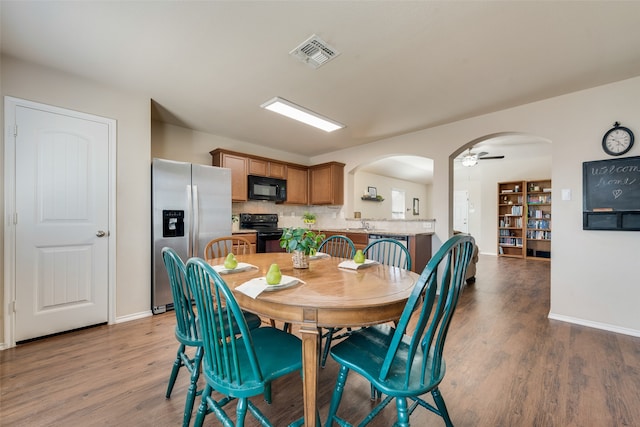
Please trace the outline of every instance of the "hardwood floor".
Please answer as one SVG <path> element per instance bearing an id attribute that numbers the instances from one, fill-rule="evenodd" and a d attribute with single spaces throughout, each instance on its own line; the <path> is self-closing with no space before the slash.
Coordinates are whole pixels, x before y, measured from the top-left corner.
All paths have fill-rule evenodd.
<path id="1" fill-rule="evenodd" d="M 455 426 L 461 426 L 640 426 L 640 339 L 546 319 L 549 309 L 549 262 L 500 258 L 480 255 L 476 284 L 465 289 L 452 323 L 445 352 L 448 371 L 440 387 Z M 112 326 L 102 326 L 36 341 L 0 352 L 0 426 L 175 426 L 181 423 L 188 377 L 183 371 L 179 376 L 171 399 L 164 398 L 168 378 L 177 347 L 173 334 L 173 312 Z M 302 391 L 300 377 L 295 373 L 274 383 L 272 406 L 259 399 L 254 400 L 276 426 L 284 426 L 302 415 Z M 368 384 L 353 373 L 349 378 L 339 413 L 352 421 L 360 420 L 370 406 Z M 321 373 L 319 397 L 321 416 L 325 418 L 338 367 L 330 358 Z M 445 425 L 438 417 L 418 407 L 411 419 L 414 426 Z M 371 426 L 387 426 L 393 424 L 396 409 L 391 404 Z M 210 414 L 205 425 L 220 425 Z M 247 426 L 258 424 L 249 416 Z"/>

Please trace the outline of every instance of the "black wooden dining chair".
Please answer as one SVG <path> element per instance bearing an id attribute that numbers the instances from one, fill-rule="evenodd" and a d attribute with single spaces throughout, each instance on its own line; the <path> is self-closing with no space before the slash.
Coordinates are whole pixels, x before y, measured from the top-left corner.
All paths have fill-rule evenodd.
<path id="1" fill-rule="evenodd" d="M 445 242 L 425 267 L 406 304 L 396 329 L 388 325 L 372 326 L 355 331 L 346 339 L 332 347 L 330 356 L 341 365 L 331 402 L 326 426 L 332 426 L 335 421 L 342 426 L 352 425 L 337 415 L 348 374 L 352 370 L 363 376 L 386 397 L 376 405 L 359 426 L 366 425 L 395 398 L 397 418 L 395 426 L 409 427 L 409 417 L 419 405 L 442 417 L 447 426 L 453 426 L 444 401 L 438 387 L 445 375 L 443 351 L 448 329 L 460 294 L 465 282 L 465 274 L 474 249 L 474 239 L 467 235 L 456 235 Z M 422 396 L 430 392 L 433 398 L 434 404 L 427 403 Z M 413 402 L 407 406 L 407 399 Z M 409 328 L 410 320 L 413 326 Z"/>

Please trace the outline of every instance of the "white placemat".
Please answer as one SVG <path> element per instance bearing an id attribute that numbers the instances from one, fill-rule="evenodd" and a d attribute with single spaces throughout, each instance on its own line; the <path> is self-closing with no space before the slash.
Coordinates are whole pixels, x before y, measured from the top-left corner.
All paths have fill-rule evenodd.
<path id="1" fill-rule="evenodd" d="M 375 264 L 379 264 L 378 261 L 373 260 L 365 259 L 365 262 L 361 264 L 356 263 L 352 260 L 346 260 L 341 262 L 338 266 L 340 268 L 350 269 L 355 270 L 368 267 Z"/>
<path id="2" fill-rule="evenodd" d="M 276 285 L 267 285 L 265 277 L 254 278 L 236 287 L 235 289 L 254 299 L 264 291 L 273 291 L 290 287 L 300 283 L 302 284 L 306 283 L 297 278 L 290 276 L 282 275 L 280 283 Z"/>
<path id="3" fill-rule="evenodd" d="M 228 274 L 241 272 L 246 271 L 253 268 L 257 269 L 258 267 L 254 265 L 246 263 L 240 262 L 239 261 L 235 269 L 228 269 L 222 265 L 214 265 L 213 268 L 217 273 L 222 274 Z"/>

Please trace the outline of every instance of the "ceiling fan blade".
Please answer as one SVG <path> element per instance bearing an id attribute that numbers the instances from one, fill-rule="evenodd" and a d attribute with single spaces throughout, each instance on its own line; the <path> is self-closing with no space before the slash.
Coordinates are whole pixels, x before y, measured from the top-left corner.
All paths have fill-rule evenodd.
<path id="1" fill-rule="evenodd" d="M 496 156 L 490 156 L 482 157 L 478 157 L 478 160 L 497 159 L 502 159 L 506 156 L 502 155 L 498 155 Z"/>
<path id="2" fill-rule="evenodd" d="M 490 153 L 486 152 L 482 151 L 484 152 L 482 152 L 475 154 L 478 158 L 482 157 Z"/>

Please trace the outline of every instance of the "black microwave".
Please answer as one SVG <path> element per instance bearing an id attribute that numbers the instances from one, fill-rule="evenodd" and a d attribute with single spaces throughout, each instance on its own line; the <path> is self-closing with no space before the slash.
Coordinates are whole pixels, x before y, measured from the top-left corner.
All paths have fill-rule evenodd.
<path id="1" fill-rule="evenodd" d="M 248 198 L 251 200 L 265 200 L 278 202 L 282 202 L 286 201 L 286 180 L 274 178 L 251 175 L 248 175 Z"/>

